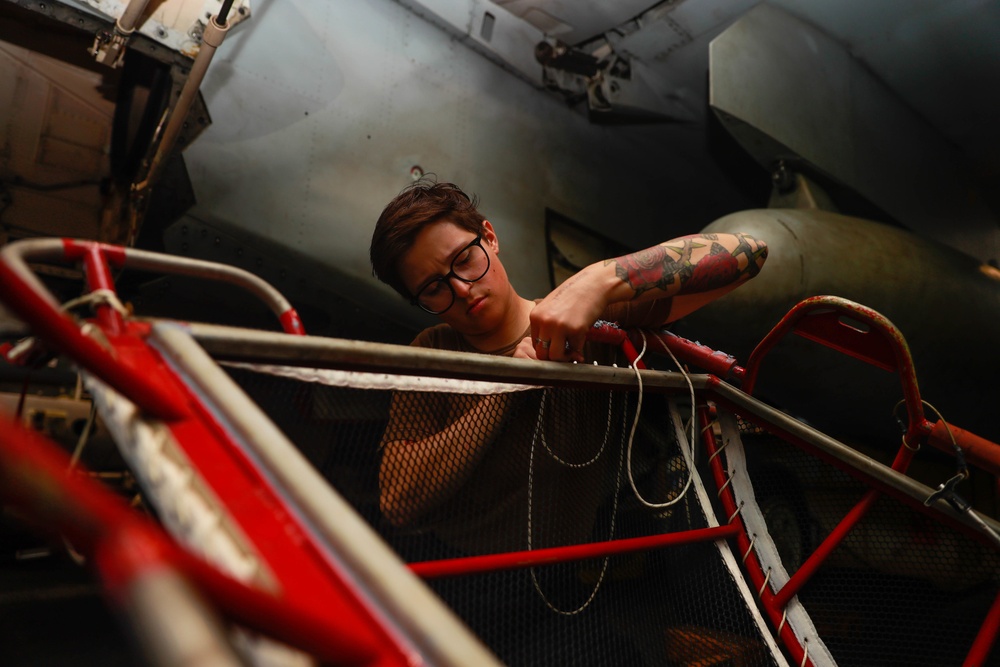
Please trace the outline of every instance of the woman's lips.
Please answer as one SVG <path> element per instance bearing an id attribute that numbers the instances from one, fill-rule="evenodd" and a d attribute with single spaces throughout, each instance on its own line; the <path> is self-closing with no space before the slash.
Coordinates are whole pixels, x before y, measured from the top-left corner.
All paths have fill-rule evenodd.
<path id="1" fill-rule="evenodd" d="M 486 300 L 486 296 L 482 296 L 473 300 L 468 307 L 466 312 L 470 315 L 474 315 L 480 311 Z"/>

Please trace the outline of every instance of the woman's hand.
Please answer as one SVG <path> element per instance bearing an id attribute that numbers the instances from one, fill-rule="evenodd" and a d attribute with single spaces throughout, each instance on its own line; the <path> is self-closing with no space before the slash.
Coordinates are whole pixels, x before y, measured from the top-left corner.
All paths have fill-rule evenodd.
<path id="1" fill-rule="evenodd" d="M 513 354 L 513 358 L 539 359 L 535 352 L 535 345 L 532 338 L 530 336 L 522 339 L 518 344 Z"/>
<path id="2" fill-rule="evenodd" d="M 593 265 L 572 276 L 555 289 L 532 310 L 530 316 L 533 349 L 538 359 L 544 360 L 584 362 L 583 350 L 587 335 L 592 326 L 601 316 L 610 301 L 609 297 L 616 283 L 621 283 L 613 274 L 599 269 L 598 265 Z"/>

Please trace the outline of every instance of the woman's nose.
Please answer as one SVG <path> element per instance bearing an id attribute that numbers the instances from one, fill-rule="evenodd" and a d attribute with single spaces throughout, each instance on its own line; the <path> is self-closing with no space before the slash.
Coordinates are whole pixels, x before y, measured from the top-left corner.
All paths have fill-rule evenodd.
<path id="1" fill-rule="evenodd" d="M 451 285 L 455 293 L 457 298 L 464 298 L 468 296 L 471 288 L 471 284 L 460 279 L 456 276 L 452 276 L 450 279 Z"/>

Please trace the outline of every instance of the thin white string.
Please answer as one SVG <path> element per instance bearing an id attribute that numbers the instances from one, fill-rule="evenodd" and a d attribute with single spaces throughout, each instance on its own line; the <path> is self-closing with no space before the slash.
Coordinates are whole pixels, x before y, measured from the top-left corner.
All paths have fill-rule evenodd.
<path id="1" fill-rule="evenodd" d="M 559 609 L 548 597 L 542 589 L 534 567 L 528 569 L 535 589 L 545 604 L 554 612 L 566 616 L 570 616 L 578 614 L 585 610 L 594 600 L 607 572 L 610 556 L 604 556 L 601 571 L 589 596 L 580 606 L 572 610 Z M 542 427 L 544 408 L 545 392 L 542 401 L 529 455 L 529 462 L 527 516 L 527 547 L 530 552 L 533 548 L 533 520 L 534 455 L 537 437 Z M 618 503 L 621 487 L 624 447 L 620 452 L 611 516 L 608 541 L 614 538 Z M 609 398 L 609 419 L 608 432 L 610 431 L 611 407 Z M 624 431 L 625 414 L 623 409 L 622 418 Z M 591 462 L 596 461 L 600 453 Z M 580 464 L 570 467 L 582 467 Z"/>
<path id="2" fill-rule="evenodd" d="M 539 410 L 539 416 L 535 432 L 540 438 L 542 445 L 551 457 L 562 465 L 572 468 L 582 468 L 587 467 L 596 462 L 601 456 L 607 444 L 612 418 L 613 392 L 609 392 L 608 412 L 606 429 L 602 443 L 596 454 L 588 461 L 581 463 L 574 463 L 566 461 L 553 452 L 549 447 L 545 438 L 545 432 L 543 414 L 544 416 L 545 403 L 551 389 L 546 389 L 543 393 Z"/>
<path id="3" fill-rule="evenodd" d="M 690 424 L 691 433 L 687 450 L 682 443 L 678 443 L 688 469 L 687 481 L 676 497 L 671 500 L 661 503 L 653 503 L 645 499 L 635 484 L 632 466 L 632 453 L 634 438 L 640 418 L 643 396 L 642 376 L 638 369 L 638 365 L 647 350 L 647 340 L 644 332 L 639 330 L 643 343 L 641 351 L 632 366 L 636 376 L 638 387 L 638 395 L 636 412 L 626 448 L 627 454 L 626 468 L 630 485 L 637 500 L 644 506 L 651 509 L 661 509 L 672 506 L 684 498 L 694 479 L 695 425 L 695 412 L 696 406 L 693 385 L 688 374 L 669 348 L 668 352 L 687 382 L 689 387 L 692 413 Z"/>
<path id="4" fill-rule="evenodd" d="M 96 419 L 96 404 L 92 400 L 87 420 L 78 440 L 69 462 L 68 469 L 71 471 L 76 467 L 86 445 L 88 443 L 91 431 Z"/>
<path id="5" fill-rule="evenodd" d="M 671 350 L 666 349 L 688 384 L 691 405 L 690 436 L 687 449 L 682 442 L 678 444 L 688 469 L 687 482 L 674 499 L 663 503 L 651 503 L 644 498 L 635 483 L 631 463 L 634 438 L 641 414 L 644 391 L 638 366 L 647 351 L 648 343 L 645 333 L 640 330 L 643 342 L 642 349 L 631 366 L 636 376 L 638 387 L 637 406 L 627 442 L 619 458 L 619 466 L 613 504 L 609 540 L 614 538 L 615 522 L 620 489 L 622 467 L 626 468 L 630 485 L 635 496 L 642 505 L 652 509 L 662 509 L 673 505 L 682 500 L 693 483 L 694 475 L 696 404 L 693 384 L 687 372 Z M 546 399 L 550 389 L 543 392 L 529 456 L 527 539 L 529 552 L 533 547 L 533 520 L 534 456 L 536 443 L 540 439 L 545 449 L 554 460 L 568 467 L 579 468 L 589 466 L 598 460 L 607 445 L 612 415 L 612 395 L 609 395 L 609 403 L 607 427 L 601 447 L 595 456 L 587 462 L 576 464 L 565 461 L 553 452 L 548 446 L 544 436 L 544 416 Z M 575 615 L 587 608 L 598 592 L 607 571 L 609 557 L 604 557 L 601 572 L 590 595 L 581 606 L 573 610 L 562 610 L 555 606 L 542 591 L 534 568 L 529 569 L 534 587 L 548 607 L 555 612 L 564 615 Z M 627 458 L 627 462 L 622 462 L 622 454 Z M 626 416 L 623 410 L 623 423 Z"/>
<path id="6" fill-rule="evenodd" d="M 88 417 L 69 462 L 68 467 L 68 471 L 72 472 L 76 467 L 84 449 L 89 440 L 91 431 L 96 419 L 97 408 L 96 403 L 92 401 Z M 77 565 L 82 565 L 86 563 L 86 557 L 75 548 L 68 538 L 62 535 L 62 540 L 68 554 Z M 78 374 L 78 382 L 80 377 Z"/>
<path id="7" fill-rule="evenodd" d="M 91 291 L 87 294 L 64 303 L 61 307 L 64 311 L 86 304 L 101 305 L 109 305 L 123 317 L 129 317 L 129 312 L 118 298 L 114 291 L 104 288 Z"/>

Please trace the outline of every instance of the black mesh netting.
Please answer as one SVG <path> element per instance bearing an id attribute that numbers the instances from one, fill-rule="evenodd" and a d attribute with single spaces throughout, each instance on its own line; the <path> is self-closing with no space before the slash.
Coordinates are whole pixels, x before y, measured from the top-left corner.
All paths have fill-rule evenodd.
<path id="1" fill-rule="evenodd" d="M 344 388 L 297 381 L 233 367 L 226 369 L 333 486 L 407 562 L 411 563 L 660 534 L 708 526 L 692 489 L 680 496 L 689 475 L 664 398 L 647 392 L 631 452 L 633 478 L 640 494 L 653 504 L 678 499 L 666 508 L 648 508 L 638 501 L 623 467 L 637 397 L 626 392 L 558 388 L 487 395 Z M 428 580 L 429 584 L 505 663 L 516 665 L 775 665 L 715 545 L 697 544 L 539 567 Z"/>
<path id="2" fill-rule="evenodd" d="M 997 551 L 892 498 L 881 496 L 866 516 L 833 553 L 829 561 L 803 589 L 798 596 L 840 667 L 961 665 L 997 594 L 1000 563 Z M 866 493 L 867 488 L 840 470 L 776 438 L 762 434 L 742 435 L 756 497 L 786 569 L 791 572 Z M 942 481 L 954 473 L 954 463 L 943 458 L 932 470 Z M 916 469 L 936 461 L 934 452 L 921 451 L 912 467 Z M 995 649 L 986 664 L 1000 665 L 1000 657 Z M 891 452 L 883 452 L 880 458 L 891 459 Z"/>

